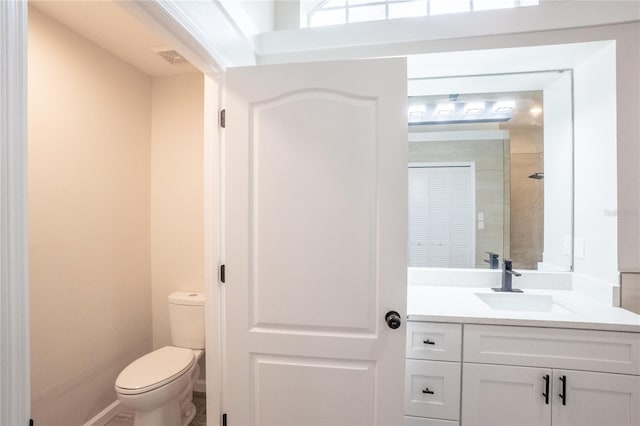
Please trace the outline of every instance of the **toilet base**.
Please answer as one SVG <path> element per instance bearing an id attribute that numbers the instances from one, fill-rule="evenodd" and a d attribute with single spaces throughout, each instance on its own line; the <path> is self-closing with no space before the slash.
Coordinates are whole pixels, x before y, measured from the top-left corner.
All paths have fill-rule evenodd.
<path id="1" fill-rule="evenodd" d="M 134 413 L 134 426 L 188 426 L 195 417 L 196 413 L 196 408 L 193 403 L 189 403 L 186 408 L 181 413 L 178 400 L 175 403 L 169 404 L 154 410 Z"/>
<path id="2" fill-rule="evenodd" d="M 189 403 L 187 409 L 182 412 L 183 419 L 182 422 L 182 426 L 188 426 L 195 417 L 196 415 L 196 408 L 194 404 L 193 403 Z"/>
<path id="3" fill-rule="evenodd" d="M 136 411 L 134 415 L 134 426 L 183 426 L 179 402 L 177 399 L 153 410 L 145 411 Z"/>

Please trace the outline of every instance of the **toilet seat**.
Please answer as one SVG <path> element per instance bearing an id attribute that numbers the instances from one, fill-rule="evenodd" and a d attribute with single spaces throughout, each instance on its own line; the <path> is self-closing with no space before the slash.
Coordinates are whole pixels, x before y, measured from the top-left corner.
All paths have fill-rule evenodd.
<path id="1" fill-rule="evenodd" d="M 141 357 L 133 362 L 123 370 L 117 378 L 115 383 L 117 391 L 122 394 L 131 395 L 144 393 L 161 387 L 177 379 L 189 371 L 195 362 L 195 358 L 194 351 L 190 349 L 166 346 Z"/>

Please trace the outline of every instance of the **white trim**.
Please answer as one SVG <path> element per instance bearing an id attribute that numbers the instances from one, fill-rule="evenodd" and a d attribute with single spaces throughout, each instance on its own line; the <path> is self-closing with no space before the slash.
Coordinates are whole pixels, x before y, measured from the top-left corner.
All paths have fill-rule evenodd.
<path id="1" fill-rule="evenodd" d="M 485 131 L 450 131 L 428 132 L 410 132 L 408 135 L 408 142 L 422 142 L 445 141 L 460 141 L 483 140 L 502 140 L 509 139 L 509 131 L 501 130 L 489 130 Z"/>
<path id="2" fill-rule="evenodd" d="M 118 0 L 118 4 L 139 19 L 145 24 L 158 32 L 175 46 L 186 59 L 204 73 L 208 75 L 217 75 L 224 72 L 228 66 L 251 65 L 256 64 L 254 42 L 247 37 L 229 15 L 228 11 L 217 1 L 184 2 L 163 0 L 145 1 L 138 1 Z"/>
<path id="3" fill-rule="evenodd" d="M 0 425 L 27 425 L 30 417 L 29 322 L 29 312 L 27 212 L 27 15 L 27 1 L 1 1 L 0 6 L 0 351 L 2 358 L 0 365 Z"/>
<path id="4" fill-rule="evenodd" d="M 111 404 L 87 422 L 83 426 L 103 426 L 107 424 L 111 420 L 124 410 L 124 408 L 121 404 L 120 401 L 116 400 Z"/>
<path id="5" fill-rule="evenodd" d="M 385 52 L 379 56 L 398 55 L 397 47 L 405 43 L 429 43 L 436 51 L 451 50 L 443 47 L 451 40 L 462 39 L 472 40 L 477 47 L 477 38 L 500 35 L 511 37 L 527 33 L 635 22 L 640 21 L 640 10 L 635 2 L 627 1 L 542 1 L 539 6 L 490 10 L 473 13 L 459 13 L 356 23 L 308 28 L 301 30 L 277 31 L 258 34 L 255 42 L 260 63 L 294 62 L 308 60 L 309 53 L 315 56 L 321 55 L 325 60 L 338 59 L 335 55 L 342 55 L 347 49 L 377 46 L 396 47 L 396 53 Z"/>
<path id="6" fill-rule="evenodd" d="M 221 164 L 221 131 L 218 118 L 221 103 L 222 81 L 205 75 L 204 100 L 205 115 L 204 142 L 204 264 L 206 304 L 206 382 L 208 426 L 219 426 L 222 410 L 222 385 L 223 381 L 222 360 L 222 329 L 221 324 L 223 300 L 219 283 L 218 268 L 222 262 L 221 255 L 221 221 L 220 212 Z"/>
<path id="7" fill-rule="evenodd" d="M 458 167 L 470 167 L 472 171 L 475 171 L 475 162 L 471 161 L 462 161 L 458 162 L 444 161 L 442 162 L 409 162 L 408 165 L 409 168 L 435 168 Z"/>

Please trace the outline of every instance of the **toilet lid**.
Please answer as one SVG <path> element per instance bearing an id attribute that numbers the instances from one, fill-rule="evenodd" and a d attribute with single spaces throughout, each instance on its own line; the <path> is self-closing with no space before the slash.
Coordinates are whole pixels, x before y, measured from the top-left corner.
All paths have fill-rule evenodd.
<path id="1" fill-rule="evenodd" d="M 195 361 L 194 352 L 190 349 L 166 346 L 139 358 L 126 367 L 119 375 L 116 380 L 115 386 L 119 392 L 129 394 L 136 394 L 150 391 L 174 380 L 181 376 L 188 371 Z"/>

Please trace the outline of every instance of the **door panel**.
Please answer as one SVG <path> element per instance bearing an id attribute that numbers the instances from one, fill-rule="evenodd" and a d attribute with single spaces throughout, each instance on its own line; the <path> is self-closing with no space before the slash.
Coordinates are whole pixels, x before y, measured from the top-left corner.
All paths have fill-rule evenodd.
<path id="1" fill-rule="evenodd" d="M 603 425 L 612 426 L 630 426 L 640 424 L 640 377 L 636 376 L 600 373 L 554 370 L 555 398 L 553 402 L 553 413 L 552 424 L 559 426 L 599 426 Z M 565 377 L 566 383 L 563 392 L 560 377 Z M 566 396 L 564 406 L 559 395 L 563 393 Z"/>
<path id="2" fill-rule="evenodd" d="M 289 357 L 257 355 L 255 359 L 255 385 L 254 389 L 256 420 L 256 424 L 278 426 L 307 424 L 331 426 L 340 424 L 359 425 L 374 425 L 375 383 L 375 366 L 374 362 L 298 357 Z M 352 391 L 357 387 L 357 392 Z"/>
<path id="3" fill-rule="evenodd" d="M 532 425 L 548 426 L 551 422 L 551 397 L 548 404 L 543 396 L 546 390 L 545 375 L 551 377 L 551 369 L 489 365 L 465 363 L 463 367 L 462 424 L 468 426 L 505 426 Z"/>
<path id="4" fill-rule="evenodd" d="M 406 72 L 404 59 L 376 60 L 267 66 L 229 69 L 226 78 L 225 182 L 225 338 L 226 377 L 223 406 L 231 424 L 254 425 L 351 425 L 402 424 L 405 325 L 392 331 L 383 320 L 387 311 L 394 310 L 406 318 L 407 213 Z"/>
<path id="5" fill-rule="evenodd" d="M 377 249 L 376 244 L 376 159 L 377 145 L 375 123 L 376 103 L 374 98 L 363 98 L 324 91 L 301 91 L 261 103 L 252 108 L 254 128 L 249 141 L 253 156 L 249 194 L 254 212 L 249 244 L 253 249 L 249 266 L 255 275 L 249 283 L 254 326 L 264 329 L 290 329 L 371 334 L 375 332 L 375 311 Z M 302 285 L 310 279 L 310 271 L 323 286 Z M 327 305 L 342 315 L 325 315 Z M 335 244 L 343 239 L 349 239 L 349 244 Z M 291 300 L 314 302 L 292 304 Z M 288 137 L 282 138 L 282 129 L 286 129 Z"/>

